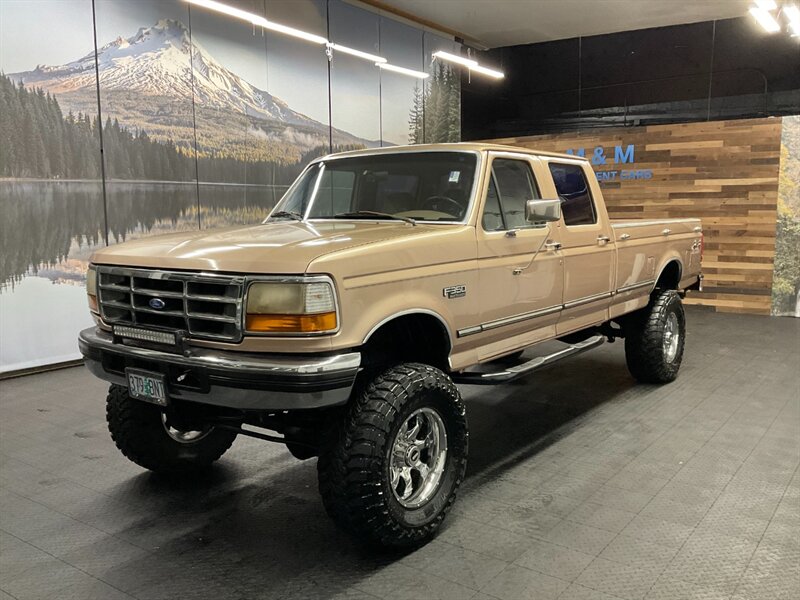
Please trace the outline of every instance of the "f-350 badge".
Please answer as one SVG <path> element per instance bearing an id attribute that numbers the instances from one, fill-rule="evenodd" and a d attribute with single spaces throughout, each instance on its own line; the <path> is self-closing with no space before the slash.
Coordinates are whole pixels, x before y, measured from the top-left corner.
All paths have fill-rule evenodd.
<path id="1" fill-rule="evenodd" d="M 466 285 L 455 285 L 443 289 L 443 296 L 449 299 L 453 299 L 463 297 L 466 295 Z"/>

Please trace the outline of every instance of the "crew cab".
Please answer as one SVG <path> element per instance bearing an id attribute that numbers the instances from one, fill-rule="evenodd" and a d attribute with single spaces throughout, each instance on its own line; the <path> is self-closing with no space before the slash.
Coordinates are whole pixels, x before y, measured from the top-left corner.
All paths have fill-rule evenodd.
<path id="1" fill-rule="evenodd" d="M 80 333 L 79 344 L 89 370 L 111 383 L 107 404 L 108 429 L 121 451 L 136 464 L 157 471 L 187 471 L 207 467 L 229 448 L 238 434 L 284 443 L 297 458 L 318 457 L 319 486 L 326 509 L 338 523 L 360 536 L 389 546 L 414 546 L 432 537 L 452 504 L 467 466 L 467 412 L 456 384 L 497 384 L 528 375 L 543 366 L 617 338 L 625 338 L 626 361 L 631 374 L 642 382 L 665 383 L 676 378 L 684 354 L 685 322 L 681 299 L 686 289 L 701 285 L 702 228 L 698 219 L 611 220 L 590 164 L 581 157 L 486 144 L 462 143 L 354 151 L 323 157 L 310 163 L 263 223 L 212 231 L 184 232 L 137 240 L 102 249 L 93 256 L 87 277 L 88 303 L 97 325 Z M 552 339 L 565 343 L 559 351 L 522 361 L 522 350 Z"/>

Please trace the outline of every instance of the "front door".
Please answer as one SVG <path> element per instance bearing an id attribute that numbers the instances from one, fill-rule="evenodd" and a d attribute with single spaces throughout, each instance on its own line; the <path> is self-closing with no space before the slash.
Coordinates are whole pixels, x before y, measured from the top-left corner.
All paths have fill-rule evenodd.
<path id="1" fill-rule="evenodd" d="M 538 158 L 510 153 L 491 153 L 488 183 L 485 191 L 481 217 L 477 225 L 477 232 L 480 298 L 480 331 L 472 330 L 480 342 L 479 360 L 487 360 L 554 335 L 562 300 L 563 274 L 562 260 L 557 247 L 558 226 L 547 223 L 536 224 L 525 221 L 525 205 L 528 200 L 541 198 L 532 167 Z"/>

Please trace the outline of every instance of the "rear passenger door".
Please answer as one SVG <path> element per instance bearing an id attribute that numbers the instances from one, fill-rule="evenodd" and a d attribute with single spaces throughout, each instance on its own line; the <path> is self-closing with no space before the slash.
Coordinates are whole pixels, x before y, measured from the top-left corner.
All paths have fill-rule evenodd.
<path id="1" fill-rule="evenodd" d="M 480 218 L 476 233 L 478 248 L 481 326 L 466 332 L 480 344 L 479 359 L 484 360 L 532 343 L 540 338 L 553 335 L 560 308 L 563 279 L 562 265 L 553 241 L 555 226 L 547 223 L 532 224 L 525 219 L 526 201 L 542 197 L 532 168 L 539 158 L 511 153 L 490 153 L 489 175 Z"/>
<path id="2" fill-rule="evenodd" d="M 546 163 L 555 188 L 553 197 L 559 197 L 562 201 L 562 223 L 560 235 L 561 249 L 560 253 L 564 260 L 564 307 L 557 329 L 560 334 L 606 320 L 612 294 L 616 256 L 615 247 L 606 210 L 601 198 L 601 193 L 586 161 L 571 161 L 567 159 L 546 159 Z"/>

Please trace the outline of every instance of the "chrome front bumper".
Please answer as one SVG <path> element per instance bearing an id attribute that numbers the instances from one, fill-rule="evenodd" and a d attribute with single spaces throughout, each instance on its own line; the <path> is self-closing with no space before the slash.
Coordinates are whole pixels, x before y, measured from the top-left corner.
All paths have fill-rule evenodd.
<path id="1" fill-rule="evenodd" d="M 243 410 L 280 410 L 308 409 L 345 404 L 348 399 L 360 368 L 361 356 L 358 352 L 329 355 L 264 355 L 193 348 L 182 354 L 122 343 L 109 332 L 93 327 L 79 332 L 79 346 L 87 367 L 95 376 L 115 384 L 127 386 L 125 369 L 130 367 L 164 373 L 169 398 Z"/>

